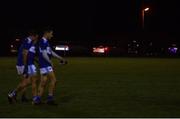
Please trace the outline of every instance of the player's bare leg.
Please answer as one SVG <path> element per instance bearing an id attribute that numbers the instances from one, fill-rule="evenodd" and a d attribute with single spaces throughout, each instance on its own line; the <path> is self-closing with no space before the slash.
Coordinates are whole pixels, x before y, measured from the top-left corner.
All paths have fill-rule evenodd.
<path id="1" fill-rule="evenodd" d="M 24 81 L 21 86 L 21 91 L 20 91 L 22 94 L 21 101 L 24 102 L 29 102 L 29 99 L 27 99 L 26 94 L 27 87 L 31 84 L 31 78 L 29 77 L 25 79 L 24 80 Z"/>
<path id="2" fill-rule="evenodd" d="M 22 98 L 20 99 L 24 102 L 28 100 L 27 99 L 25 95 L 26 89 L 26 88 L 30 83 L 30 78 L 26 78 L 26 80 L 22 75 L 21 79 L 22 79 L 20 83 L 18 84 L 17 88 L 13 90 L 13 91 L 8 94 L 8 99 L 10 103 L 16 102 L 17 101 L 16 97 L 19 92 L 23 93 L 22 94 Z"/>
<path id="3" fill-rule="evenodd" d="M 26 93 L 27 87 L 24 87 L 21 91 L 22 94 L 21 99 L 22 102 L 28 102 L 30 100 L 26 97 Z"/>
<path id="4" fill-rule="evenodd" d="M 54 99 L 54 94 L 57 81 L 55 76 L 54 72 L 50 72 L 48 75 L 48 77 L 50 80 L 49 88 L 49 92 L 47 100 L 47 104 L 53 104 L 54 105 L 55 104 Z"/>
<path id="5" fill-rule="evenodd" d="M 36 104 L 40 103 L 40 99 L 38 95 L 37 94 L 37 78 L 38 80 L 37 76 L 33 76 L 31 77 L 32 87 L 32 93 L 33 99 L 32 104 Z M 38 100 L 38 101 L 37 102 L 37 100 Z"/>
<path id="6" fill-rule="evenodd" d="M 49 90 L 49 95 L 54 95 L 54 93 L 57 81 L 55 76 L 54 72 L 52 72 L 48 74 L 48 78 L 50 79 Z"/>
<path id="7" fill-rule="evenodd" d="M 41 79 L 38 90 L 38 96 L 40 96 L 40 98 L 43 94 L 47 83 L 48 77 L 47 79 L 47 75 L 41 75 Z"/>
<path id="8" fill-rule="evenodd" d="M 29 77 L 27 78 L 21 77 L 22 80 L 21 81 L 18 85 L 16 89 L 14 89 L 18 92 L 22 92 L 21 93 L 25 92 L 26 89 L 25 89 L 28 84 L 30 84 L 30 82 L 31 82 Z"/>
<path id="9" fill-rule="evenodd" d="M 32 86 L 32 94 L 33 96 L 37 96 L 37 77 L 36 76 L 32 76 L 31 78 Z"/>
<path id="10" fill-rule="evenodd" d="M 47 75 L 41 75 L 41 78 L 40 83 L 38 89 L 38 96 L 35 96 L 33 99 L 33 104 L 36 105 L 43 103 L 41 102 L 41 98 L 44 92 L 48 78 L 47 79 Z"/>

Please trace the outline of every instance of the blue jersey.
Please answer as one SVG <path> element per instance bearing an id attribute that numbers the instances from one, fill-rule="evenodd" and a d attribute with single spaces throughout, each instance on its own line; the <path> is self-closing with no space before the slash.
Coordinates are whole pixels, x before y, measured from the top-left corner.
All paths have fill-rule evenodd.
<path id="1" fill-rule="evenodd" d="M 24 65 L 23 58 L 23 50 L 29 50 L 29 48 L 30 48 L 32 44 L 32 41 L 29 37 L 25 39 L 21 45 L 18 51 L 17 65 L 19 66 L 23 66 Z"/>
<path id="2" fill-rule="evenodd" d="M 42 38 L 39 43 L 39 60 L 40 68 L 44 68 L 52 65 L 47 61 L 46 60 L 43 56 L 42 51 L 45 50 L 46 50 L 47 53 L 50 59 L 52 56 L 52 50 L 47 39 L 43 38 Z"/>
<path id="3" fill-rule="evenodd" d="M 36 48 L 35 44 L 32 44 L 29 49 L 28 51 L 27 60 L 27 64 L 29 65 L 33 65 L 34 64 L 34 60 L 36 53 Z"/>

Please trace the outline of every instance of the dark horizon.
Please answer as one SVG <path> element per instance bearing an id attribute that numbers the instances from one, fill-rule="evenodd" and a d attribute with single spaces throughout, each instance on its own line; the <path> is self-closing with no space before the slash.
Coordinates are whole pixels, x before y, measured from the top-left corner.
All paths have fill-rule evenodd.
<path id="1" fill-rule="evenodd" d="M 92 41 L 101 41 L 100 37 L 103 37 L 112 41 L 118 37 L 121 38 L 127 34 L 127 38 L 124 39 L 124 41 L 132 34 L 140 34 L 146 32 L 154 34 L 159 33 L 160 34 L 164 34 L 175 39 L 179 38 L 180 17 L 178 4 L 177 0 L 168 1 L 156 0 L 137 0 L 133 1 L 129 0 L 113 1 L 105 1 L 87 0 L 85 1 L 81 0 L 76 1 L 10 1 L 12 2 L 4 1 L 2 2 L 0 10 L 1 16 L 1 31 L 0 35 L 4 42 L 1 48 L 3 49 L 13 40 L 17 37 L 22 37 L 27 30 L 31 28 L 39 28 L 47 26 L 51 26 L 55 31 L 55 40 L 61 40 L 65 41 L 67 40 L 76 42 L 77 41 L 87 42 Z M 143 6 L 151 7 L 150 8 L 149 12 L 145 14 L 145 27 L 142 31 L 141 20 L 141 11 Z M 180 40 L 175 40 L 178 42 Z"/>

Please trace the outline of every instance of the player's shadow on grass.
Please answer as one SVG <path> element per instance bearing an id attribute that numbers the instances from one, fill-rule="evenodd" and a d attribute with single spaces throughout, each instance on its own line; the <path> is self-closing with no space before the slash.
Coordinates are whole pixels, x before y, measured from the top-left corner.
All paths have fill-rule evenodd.
<path id="1" fill-rule="evenodd" d="M 75 98 L 75 97 L 71 95 L 67 95 L 60 98 L 60 103 L 68 103 Z"/>

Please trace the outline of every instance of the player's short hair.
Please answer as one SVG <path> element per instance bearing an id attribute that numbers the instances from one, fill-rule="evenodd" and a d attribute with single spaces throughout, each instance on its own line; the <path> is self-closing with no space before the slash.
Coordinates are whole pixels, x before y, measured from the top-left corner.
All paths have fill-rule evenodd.
<path id="1" fill-rule="evenodd" d="M 47 28 L 43 28 L 42 32 L 43 34 L 48 33 L 53 31 L 54 30 L 50 27 L 45 27 Z"/>
<path id="2" fill-rule="evenodd" d="M 28 33 L 29 36 L 34 36 L 39 35 L 38 31 L 36 30 L 29 30 Z"/>
<path id="3" fill-rule="evenodd" d="M 43 35 L 52 31 L 53 31 L 52 27 L 40 27 L 38 28 L 39 36 L 42 37 L 43 37 Z"/>

